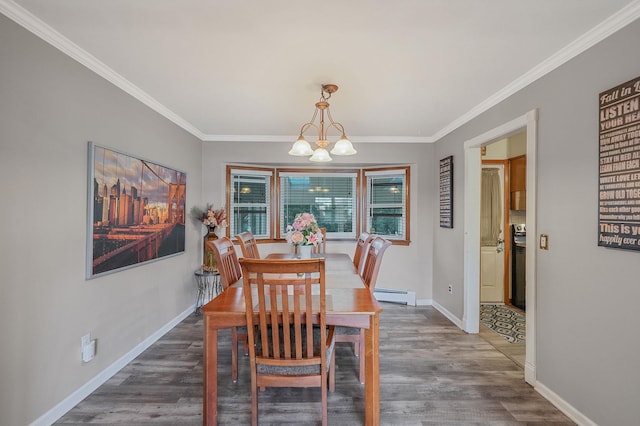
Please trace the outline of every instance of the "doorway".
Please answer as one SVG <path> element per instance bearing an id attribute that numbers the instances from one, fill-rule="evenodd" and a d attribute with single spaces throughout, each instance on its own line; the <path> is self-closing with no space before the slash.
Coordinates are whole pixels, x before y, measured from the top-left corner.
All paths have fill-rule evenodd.
<path id="1" fill-rule="evenodd" d="M 533 110 L 528 113 L 465 142 L 464 146 L 465 156 L 464 233 L 464 294 L 463 327 L 466 332 L 478 334 L 480 319 L 480 248 L 481 158 L 481 147 L 519 132 L 526 131 L 526 153 L 527 159 L 526 178 L 527 190 L 526 195 L 527 215 L 526 219 L 527 233 L 526 239 L 528 247 L 533 247 L 537 233 L 536 222 L 536 163 L 537 123 L 538 117 L 537 110 Z M 536 249 L 526 251 L 526 279 L 527 283 L 526 294 L 527 303 L 526 320 L 526 347 L 524 371 L 526 383 L 536 386 L 535 332 L 536 298 Z"/>
<path id="2" fill-rule="evenodd" d="M 524 275 L 516 272 L 524 272 L 524 258 L 518 254 L 521 249 L 514 244 L 515 228 L 523 227 L 526 220 L 525 203 L 514 203 L 514 195 L 520 195 L 519 189 L 524 190 L 524 177 L 526 153 L 526 130 L 485 145 L 481 149 L 480 259 L 480 336 L 507 357 L 523 368 L 525 364 L 526 344 L 526 322 L 523 309 L 518 309 L 515 298 L 522 292 L 514 292 L 514 284 L 524 280 Z M 522 257 L 522 262 L 513 262 Z"/>

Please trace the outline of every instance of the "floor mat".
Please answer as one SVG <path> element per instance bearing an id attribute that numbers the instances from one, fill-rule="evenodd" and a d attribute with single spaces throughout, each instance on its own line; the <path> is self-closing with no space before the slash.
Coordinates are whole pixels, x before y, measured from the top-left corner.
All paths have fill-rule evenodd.
<path id="1" fill-rule="evenodd" d="M 519 312 L 517 312 L 503 305 L 481 305 L 480 310 L 480 317 L 481 321 L 484 325 L 502 336 L 508 341 L 512 343 L 521 343 L 525 342 L 526 331 L 525 324 L 525 316 Z"/>

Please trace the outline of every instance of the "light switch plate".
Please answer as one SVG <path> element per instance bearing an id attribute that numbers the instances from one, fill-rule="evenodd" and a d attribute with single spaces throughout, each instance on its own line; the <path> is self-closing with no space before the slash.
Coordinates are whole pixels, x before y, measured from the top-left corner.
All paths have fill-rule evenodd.
<path id="1" fill-rule="evenodd" d="M 547 234 L 540 234 L 540 244 L 539 242 L 540 249 L 544 250 L 548 250 L 548 246 L 549 238 Z"/>
<path id="2" fill-rule="evenodd" d="M 91 339 L 90 334 L 90 333 L 85 334 L 87 335 L 82 336 L 81 341 L 81 348 L 83 348 L 89 344 Z"/>
<path id="3" fill-rule="evenodd" d="M 95 354 L 96 346 L 96 340 L 91 340 L 90 332 L 82 336 L 81 341 L 81 353 L 82 361 L 86 363 L 90 361 L 94 358 Z"/>
<path id="4" fill-rule="evenodd" d="M 83 346 L 82 351 L 82 359 L 85 363 L 90 361 L 94 358 L 95 354 L 96 344 L 96 340 L 91 340 L 88 345 Z"/>

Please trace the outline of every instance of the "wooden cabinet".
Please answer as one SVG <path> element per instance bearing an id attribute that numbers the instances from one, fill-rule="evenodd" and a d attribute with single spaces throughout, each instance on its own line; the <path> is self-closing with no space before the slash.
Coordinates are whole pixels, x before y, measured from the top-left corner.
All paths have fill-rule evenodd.
<path id="1" fill-rule="evenodd" d="M 519 191 L 526 191 L 526 156 L 521 156 L 510 159 L 510 192 Z"/>
<path id="2" fill-rule="evenodd" d="M 518 156 L 520 157 L 515 157 L 509 160 L 510 164 L 510 206 L 512 210 L 526 210 L 526 156 Z"/>

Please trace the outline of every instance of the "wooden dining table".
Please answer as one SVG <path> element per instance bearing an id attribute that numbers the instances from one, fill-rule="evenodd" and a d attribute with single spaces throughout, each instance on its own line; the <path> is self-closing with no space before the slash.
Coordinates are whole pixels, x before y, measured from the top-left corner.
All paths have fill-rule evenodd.
<path id="1" fill-rule="evenodd" d="M 311 258 L 318 258 L 320 257 L 325 258 L 325 270 L 327 274 L 351 274 L 357 276 L 357 272 L 350 256 L 344 253 L 315 253 L 311 254 Z M 269 259 L 297 259 L 298 255 L 295 253 L 270 253 L 264 258 Z M 358 287 L 362 285 L 360 280 Z"/>
<path id="2" fill-rule="evenodd" d="M 327 304 L 326 319 L 328 325 L 345 326 L 365 329 L 365 386 L 365 425 L 380 425 L 379 384 L 379 315 L 383 310 L 371 292 L 362 283 L 353 266 L 348 255 L 333 253 L 331 254 L 314 254 L 313 257 L 325 257 L 325 271 L 326 295 L 332 302 Z M 246 310 L 242 285 L 233 285 L 201 308 L 204 322 L 204 372 L 203 425 L 216 425 L 218 421 L 218 330 L 228 328 L 246 325 Z M 290 253 L 275 253 L 267 256 L 268 259 L 295 259 L 295 255 Z"/>

